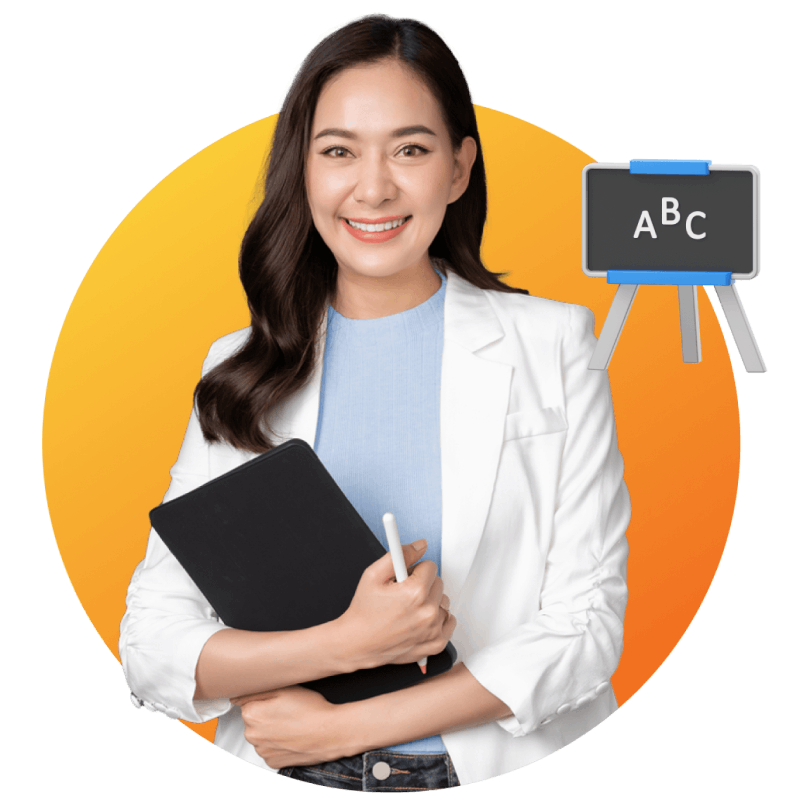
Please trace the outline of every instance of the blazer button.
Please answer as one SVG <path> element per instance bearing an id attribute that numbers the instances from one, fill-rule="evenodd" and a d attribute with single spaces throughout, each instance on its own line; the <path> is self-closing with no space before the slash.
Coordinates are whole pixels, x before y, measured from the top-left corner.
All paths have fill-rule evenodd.
<path id="1" fill-rule="evenodd" d="M 155 706 L 153 702 L 148 700 L 144 700 L 143 702 L 143 706 L 149 711 L 156 711 Z"/>
<path id="2" fill-rule="evenodd" d="M 139 698 L 131 691 L 130 698 L 131 702 L 137 709 L 142 707 L 143 701 Z"/>
<path id="3" fill-rule="evenodd" d="M 153 704 L 156 711 L 163 713 L 165 713 L 167 709 L 167 707 L 163 704 L 159 702 L 154 702 Z"/>
<path id="4" fill-rule="evenodd" d="M 164 712 L 168 718 L 173 719 L 179 719 L 180 715 L 178 710 L 168 707 Z"/>
<path id="5" fill-rule="evenodd" d="M 391 774 L 391 768 L 389 764 L 381 761 L 375 764 L 372 769 L 373 776 L 378 780 L 386 780 Z"/>
<path id="6" fill-rule="evenodd" d="M 543 726 L 548 725 L 554 719 L 553 715 L 545 718 L 540 721 L 540 725 Z"/>
<path id="7" fill-rule="evenodd" d="M 569 704 L 564 704 L 558 708 L 556 712 L 559 716 L 571 710 L 571 705 Z"/>
<path id="8" fill-rule="evenodd" d="M 595 695 L 599 695 L 607 691 L 610 686 L 610 683 L 606 681 L 607 682 L 603 682 L 596 687 L 594 691 Z"/>

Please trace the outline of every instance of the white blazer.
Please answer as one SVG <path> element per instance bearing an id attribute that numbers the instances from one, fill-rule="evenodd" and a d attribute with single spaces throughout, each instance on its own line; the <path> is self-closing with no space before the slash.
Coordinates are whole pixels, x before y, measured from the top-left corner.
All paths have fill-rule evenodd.
<path id="1" fill-rule="evenodd" d="M 474 782 L 530 764 L 583 734 L 618 708 L 609 681 L 621 657 L 626 600 L 627 526 L 631 515 L 606 372 L 586 369 L 595 344 L 592 314 L 586 308 L 523 295 L 480 290 L 449 271 L 445 295 L 440 417 L 442 488 L 442 579 L 458 624 L 452 641 L 473 677 L 511 708 L 514 716 L 442 736 L 462 784 Z M 145 557 L 133 573 L 121 626 L 120 655 L 134 703 L 197 723 L 219 717 L 215 743 L 262 768 L 269 768 L 244 737 L 240 710 L 226 699 L 193 702 L 195 666 L 206 639 L 225 626 L 153 530 Z M 227 445 L 207 445 L 193 412 L 165 499 L 172 499 L 254 457 Z M 311 379 L 273 418 L 281 441 L 296 437 L 314 445 L 320 394 L 323 347 Z M 203 365 L 204 373 L 232 353 L 246 340 L 247 328 L 214 342 Z"/>

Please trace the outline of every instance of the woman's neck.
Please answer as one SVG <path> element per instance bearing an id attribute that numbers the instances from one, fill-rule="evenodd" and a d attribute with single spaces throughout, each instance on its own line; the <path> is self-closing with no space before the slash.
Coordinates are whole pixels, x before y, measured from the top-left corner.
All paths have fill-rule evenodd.
<path id="1" fill-rule="evenodd" d="M 424 262 L 389 276 L 370 276 L 340 268 L 338 272 L 336 294 L 331 304 L 336 311 L 346 318 L 355 319 L 373 319 L 397 314 L 422 304 L 436 293 L 441 285 L 441 281 L 429 259 L 426 258 Z"/>

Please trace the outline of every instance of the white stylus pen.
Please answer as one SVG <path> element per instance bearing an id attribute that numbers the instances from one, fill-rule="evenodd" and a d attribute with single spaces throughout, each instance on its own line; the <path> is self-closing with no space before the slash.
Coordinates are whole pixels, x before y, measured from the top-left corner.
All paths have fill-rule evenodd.
<path id="1" fill-rule="evenodd" d="M 396 579 L 398 583 L 407 579 L 408 577 L 404 556 L 395 517 L 391 512 L 386 512 L 382 518 L 388 542 Z M 424 657 L 417 662 L 424 675 L 427 670 L 427 657 Z"/>

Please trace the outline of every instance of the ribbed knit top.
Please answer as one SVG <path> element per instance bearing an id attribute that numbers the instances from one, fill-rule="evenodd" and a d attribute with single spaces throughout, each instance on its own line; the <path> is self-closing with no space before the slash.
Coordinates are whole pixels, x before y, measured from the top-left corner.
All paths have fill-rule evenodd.
<path id="1" fill-rule="evenodd" d="M 440 572 L 442 503 L 439 412 L 444 323 L 445 277 L 437 271 L 443 281 L 437 292 L 424 303 L 400 313 L 375 319 L 348 319 L 329 307 L 324 355 L 320 406 L 314 451 L 375 535 L 388 548 L 382 522 L 383 513 L 391 511 L 396 517 L 401 540 L 404 544 L 424 537 L 429 544 L 424 559 L 435 562 Z M 445 748 L 439 735 L 385 749 L 407 752 L 445 752 Z"/>

